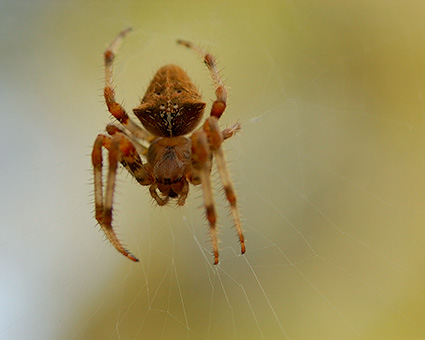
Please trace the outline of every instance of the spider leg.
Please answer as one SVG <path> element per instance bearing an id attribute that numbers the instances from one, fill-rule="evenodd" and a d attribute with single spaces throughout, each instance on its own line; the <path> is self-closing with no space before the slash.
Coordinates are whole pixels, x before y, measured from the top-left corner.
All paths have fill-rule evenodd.
<path id="1" fill-rule="evenodd" d="M 104 96 L 106 104 L 110 113 L 134 135 L 138 138 L 151 142 L 155 138 L 150 133 L 142 128 L 130 118 L 124 108 L 116 101 L 113 80 L 113 63 L 117 50 L 125 36 L 131 31 L 131 28 L 127 28 L 118 34 L 116 38 L 112 41 L 107 49 L 104 53 L 105 75 L 105 81 Z"/>
<path id="2" fill-rule="evenodd" d="M 126 137 L 131 140 L 133 144 L 136 149 L 138 154 L 145 156 L 147 155 L 148 151 L 148 147 L 147 147 L 143 145 L 131 134 L 127 131 L 111 123 L 107 125 L 106 130 L 108 134 L 112 136 L 118 132 L 125 134 Z"/>
<path id="3" fill-rule="evenodd" d="M 109 150 L 111 138 L 105 135 L 99 134 L 96 139 L 93 146 L 92 155 L 92 161 L 94 176 L 94 186 L 95 208 L 95 216 L 96 220 L 100 223 L 103 219 L 104 206 L 103 203 L 103 194 L 102 175 L 103 161 L 102 150 L 102 146 Z"/>
<path id="4" fill-rule="evenodd" d="M 221 145 L 225 137 L 220 130 L 217 117 L 209 117 L 204 124 L 203 128 L 208 137 L 211 149 L 216 160 L 219 173 L 227 199 L 230 205 L 230 208 L 235 227 L 236 228 L 241 246 L 241 253 L 245 254 L 245 243 L 238 209 L 237 206 L 237 200 L 234 188 L 226 164 L 223 151 Z"/>
<path id="5" fill-rule="evenodd" d="M 206 133 L 202 130 L 198 130 L 192 134 L 191 138 L 192 144 L 192 166 L 200 180 L 201 181 L 206 212 L 206 216 L 210 226 L 210 232 L 214 254 L 214 264 L 218 264 L 219 259 L 217 231 L 216 224 L 216 215 L 214 199 L 210 177 L 211 163 L 211 154 Z"/>
<path id="6" fill-rule="evenodd" d="M 141 185 L 149 185 L 151 181 L 131 141 L 126 138 L 122 133 L 117 133 L 112 137 L 101 134 L 98 135 L 94 143 L 92 154 L 92 162 L 94 169 L 95 214 L 96 218 L 105 234 L 113 246 L 121 253 L 133 261 L 139 260 L 127 250 L 123 246 L 117 237 L 112 226 L 112 207 L 118 161 L 120 160 Z M 102 152 L 102 147 L 105 147 L 109 152 L 109 166 L 106 185 L 105 196 L 103 196 L 102 179 L 102 165 L 103 161 Z"/>
<path id="7" fill-rule="evenodd" d="M 219 74 L 214 56 L 204 50 L 198 46 L 183 40 L 179 40 L 176 42 L 193 50 L 201 56 L 209 70 L 214 84 L 216 99 L 212 105 L 210 116 L 206 121 L 203 127 L 203 130 L 208 140 L 209 145 L 216 159 L 218 169 L 227 199 L 229 201 L 231 212 L 236 229 L 238 233 L 241 246 L 241 254 L 245 253 L 245 243 L 239 213 L 235 191 L 229 175 L 221 145 L 224 140 L 233 136 L 236 132 L 240 130 L 240 123 L 235 123 L 230 127 L 221 131 L 218 124 L 218 120 L 222 115 L 226 109 L 227 95 L 227 91 Z M 216 246 L 216 241 L 215 220 L 215 210 L 209 211 L 209 204 L 214 209 L 214 205 L 209 175 L 209 173 L 204 166 L 200 172 L 200 176 L 203 187 L 208 219 L 211 227 L 213 240 L 213 246 Z M 197 140 L 201 141 L 201 133 L 195 132 L 192 137 L 192 143 Z M 196 153 L 196 148 L 192 145 L 192 154 Z M 216 264 L 218 261 L 218 252 L 214 249 L 216 256 Z M 211 202 L 207 202 L 207 197 L 210 197 Z M 207 180 L 207 185 L 203 182 Z M 210 216 L 213 221 L 210 221 Z M 206 147 L 202 146 L 202 149 Z"/>
<path id="8" fill-rule="evenodd" d="M 220 118 L 224 111 L 225 111 L 227 98 L 227 91 L 221 78 L 218 71 L 216 61 L 214 56 L 201 48 L 199 46 L 195 45 L 190 42 L 182 40 L 177 40 L 177 43 L 192 49 L 202 57 L 203 57 L 205 63 L 208 68 L 215 87 L 216 100 L 213 102 L 210 115 L 215 117 Z"/>
<path id="9" fill-rule="evenodd" d="M 240 131 L 241 127 L 240 123 L 236 122 L 235 121 L 230 127 L 223 130 L 222 129 L 222 133 L 224 140 L 229 138 L 233 136 L 233 135 L 239 131 Z"/>

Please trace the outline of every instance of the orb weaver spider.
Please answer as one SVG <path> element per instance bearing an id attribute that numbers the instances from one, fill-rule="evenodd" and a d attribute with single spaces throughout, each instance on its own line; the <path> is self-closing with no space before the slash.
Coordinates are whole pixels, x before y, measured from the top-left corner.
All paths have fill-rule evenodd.
<path id="1" fill-rule="evenodd" d="M 159 206 L 164 206 L 170 199 L 176 199 L 179 206 L 184 206 L 189 190 L 189 183 L 202 186 L 206 215 L 209 224 L 214 256 L 214 264 L 218 264 L 219 258 L 215 206 L 210 176 L 213 158 L 215 158 L 225 194 L 229 203 L 234 224 L 238 233 L 242 255 L 246 250 L 234 188 L 228 172 L 221 144 L 240 130 L 240 123 L 235 123 L 228 128 L 221 130 L 218 122 L 226 107 L 227 91 L 218 73 L 214 57 L 197 46 L 179 39 L 178 43 L 191 49 L 201 55 L 210 72 L 215 88 L 216 98 L 212 105 L 210 115 L 200 128 L 187 137 L 199 124 L 206 105 L 202 100 L 198 90 L 183 69 L 178 66 L 170 64 L 162 67 L 155 74 L 139 106 L 132 110 L 142 126 L 132 120 L 115 98 L 112 67 L 116 52 L 123 39 L 132 29 L 128 28 L 119 33 L 104 53 L 105 77 L 104 97 L 108 110 L 119 123 L 106 125 L 107 134 L 99 134 L 94 143 L 92 154 L 94 177 L 95 217 L 111 244 L 121 253 L 132 261 L 139 261 L 132 253 L 125 249 L 117 237 L 112 226 L 113 199 L 118 162 L 143 186 L 149 186 L 149 193 Z M 102 175 L 102 148 L 107 148 L 109 161 L 105 192 L 103 192 Z"/>

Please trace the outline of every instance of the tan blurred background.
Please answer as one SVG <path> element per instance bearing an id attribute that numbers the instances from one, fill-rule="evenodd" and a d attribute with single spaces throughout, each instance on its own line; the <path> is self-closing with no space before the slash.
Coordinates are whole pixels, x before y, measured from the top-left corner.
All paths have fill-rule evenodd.
<path id="1" fill-rule="evenodd" d="M 425 339 L 425 20 L 425 3 L 417 1 L 119 1 L 20 1 L 0 1 L 0 104 L 1 119 L 0 206 L 0 339 L 416 339 Z M 215 267 L 202 208 L 202 192 L 193 187 L 185 208 L 156 207 L 146 188 L 138 186 L 125 172 L 120 173 L 116 205 L 116 227 L 121 238 L 142 261 L 135 265 L 116 252 L 104 239 L 93 218 L 90 154 L 94 138 L 111 121 L 102 100 L 103 72 L 102 51 L 121 28 L 134 27 L 121 48 L 115 68 L 117 95 L 129 111 L 137 105 L 155 70 L 165 63 L 177 63 L 186 69 L 210 105 L 214 92 L 206 69 L 198 57 L 175 43 L 178 38 L 190 39 L 216 54 L 229 90 L 229 107 L 222 119 L 222 127 L 238 120 L 244 131 L 226 143 L 226 156 L 237 188 L 247 242 L 247 253 L 242 257 L 217 176 L 214 171 L 220 230 L 221 263 Z"/>

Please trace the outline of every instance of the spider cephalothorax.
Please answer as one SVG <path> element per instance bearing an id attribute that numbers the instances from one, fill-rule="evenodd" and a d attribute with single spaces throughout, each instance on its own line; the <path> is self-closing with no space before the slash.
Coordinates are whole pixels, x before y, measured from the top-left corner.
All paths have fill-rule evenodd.
<path id="1" fill-rule="evenodd" d="M 165 205 L 170 199 L 176 199 L 178 205 L 184 205 L 189 191 L 189 183 L 196 185 L 201 184 L 203 188 L 206 213 L 210 228 L 215 260 L 214 264 L 219 262 L 215 207 L 210 178 L 212 161 L 215 157 L 226 196 L 230 204 L 231 212 L 241 245 L 241 252 L 245 253 L 245 246 L 234 189 L 228 173 L 221 145 L 224 140 L 230 137 L 241 128 L 237 122 L 229 128 L 220 131 L 218 121 L 226 108 L 227 92 L 218 74 L 213 56 L 188 42 L 179 40 L 178 43 L 193 49 L 201 55 L 209 69 L 215 85 L 216 99 L 212 105 L 211 112 L 202 127 L 194 132 L 188 137 L 184 136 L 193 131 L 201 121 L 206 104 L 202 101 L 198 90 L 183 69 L 175 65 L 165 65 L 156 72 L 140 104 L 133 111 L 145 129 L 131 119 L 123 108 L 115 99 L 112 80 L 112 66 L 116 51 L 123 38 L 131 29 L 125 29 L 114 39 L 104 54 L 105 66 L 105 83 L 104 96 L 109 112 L 119 121 L 119 125 L 108 124 L 107 129 L 108 135 L 98 134 L 93 147 L 92 160 L 94 171 L 95 201 L 96 218 L 109 240 L 119 252 L 134 261 L 139 260 L 123 247 L 117 238 L 112 226 L 112 201 L 115 185 L 117 166 L 119 161 L 140 184 L 148 186 L 151 195 L 159 205 Z M 109 169 L 104 195 L 102 185 L 102 146 L 109 151 Z M 147 159 L 145 164 L 141 157 Z"/>
<path id="2" fill-rule="evenodd" d="M 168 137 L 161 137 L 154 140 L 151 144 L 148 150 L 147 157 L 148 171 L 154 179 L 156 186 L 166 199 L 163 199 L 155 195 L 154 196 L 159 205 L 164 205 L 169 198 L 175 198 L 179 196 L 179 205 L 183 205 L 187 196 L 188 188 L 188 183 L 186 178 L 186 174 L 190 173 L 191 163 L 191 144 L 189 139 L 182 136 L 170 138 Z"/>

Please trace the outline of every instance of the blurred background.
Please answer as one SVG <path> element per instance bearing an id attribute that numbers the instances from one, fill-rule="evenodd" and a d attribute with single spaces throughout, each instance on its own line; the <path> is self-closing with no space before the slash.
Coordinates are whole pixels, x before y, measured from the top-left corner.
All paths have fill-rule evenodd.
<path id="1" fill-rule="evenodd" d="M 425 339 L 425 47 L 425 3 L 418 1 L 203 1 L 92 1 L 4 0 L 0 2 L 0 147 L 2 158 L 0 165 L 0 339 Z M 129 111 L 137 106 L 154 72 L 166 62 L 182 66 L 201 90 L 209 106 L 215 95 L 207 69 L 197 55 L 175 43 L 178 38 L 193 41 L 215 54 L 229 90 L 229 106 L 221 120 L 223 128 L 238 120 L 243 126 L 241 133 L 225 143 L 226 156 L 237 190 L 248 250 L 243 257 L 215 169 L 213 173 L 219 217 L 221 262 L 214 266 L 200 188 L 192 188 L 187 203 L 183 208 L 155 206 L 146 187 L 139 186 L 125 171 L 120 172 L 115 200 L 115 227 L 121 239 L 141 261 L 136 264 L 123 257 L 105 240 L 94 220 L 90 154 L 93 141 L 111 120 L 103 101 L 103 51 L 118 32 L 130 25 L 134 30 L 125 40 L 116 59 L 115 74 L 117 97 Z"/>

